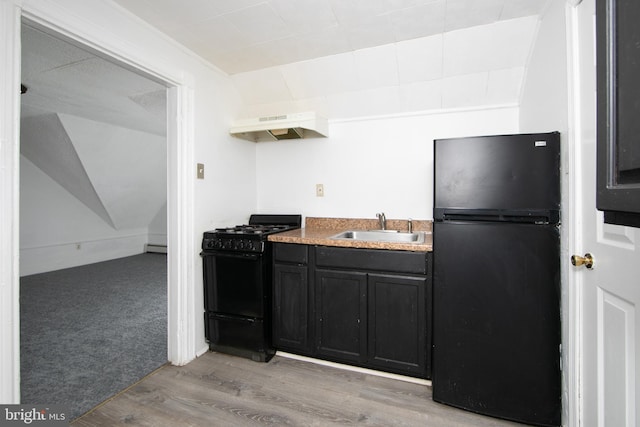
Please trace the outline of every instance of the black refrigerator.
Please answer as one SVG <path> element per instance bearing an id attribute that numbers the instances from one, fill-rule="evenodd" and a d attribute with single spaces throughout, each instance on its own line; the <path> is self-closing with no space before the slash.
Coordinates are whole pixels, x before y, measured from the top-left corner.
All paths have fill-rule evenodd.
<path id="1" fill-rule="evenodd" d="M 433 308 L 433 400 L 486 415 L 540 426 L 559 426 L 561 421 L 560 241 L 560 134 L 554 133 L 507 135 L 434 140 Z"/>

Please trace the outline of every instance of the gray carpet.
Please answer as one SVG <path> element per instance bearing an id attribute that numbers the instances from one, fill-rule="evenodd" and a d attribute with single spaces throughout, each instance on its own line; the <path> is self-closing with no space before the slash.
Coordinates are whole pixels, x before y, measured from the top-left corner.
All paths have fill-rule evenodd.
<path id="1" fill-rule="evenodd" d="M 21 341 L 21 403 L 65 405 L 69 409 L 68 419 L 75 419 L 98 404 L 122 390 L 165 363 L 167 359 L 167 263 L 165 254 L 143 254 L 69 269 L 22 277 L 20 281 Z"/>

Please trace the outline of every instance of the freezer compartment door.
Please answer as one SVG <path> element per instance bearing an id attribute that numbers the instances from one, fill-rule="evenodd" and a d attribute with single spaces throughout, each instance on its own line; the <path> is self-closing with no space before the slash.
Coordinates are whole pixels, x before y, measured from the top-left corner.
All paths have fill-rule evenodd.
<path id="1" fill-rule="evenodd" d="M 477 137 L 436 140 L 434 144 L 434 220 L 441 220 L 445 212 L 459 213 L 466 210 L 484 211 L 488 215 L 506 215 L 510 212 L 523 213 L 532 212 L 534 216 L 553 215 L 560 210 L 560 138 L 558 132 L 543 134 L 529 134 Z"/>
<path id="2" fill-rule="evenodd" d="M 487 415 L 538 425 L 560 425 L 561 397 L 560 354 L 560 278 L 559 229 L 552 225 L 458 222 L 434 223 L 434 305 L 433 400 Z"/>

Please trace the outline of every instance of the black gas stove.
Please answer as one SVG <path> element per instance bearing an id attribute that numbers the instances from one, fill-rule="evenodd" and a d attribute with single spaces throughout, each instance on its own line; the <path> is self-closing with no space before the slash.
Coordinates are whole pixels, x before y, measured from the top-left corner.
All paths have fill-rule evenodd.
<path id="1" fill-rule="evenodd" d="M 282 216 L 270 215 L 252 215 L 248 224 L 235 226 L 226 228 L 217 228 L 212 231 L 208 231 L 204 233 L 202 245 L 202 250 L 223 250 L 245 252 L 263 252 L 265 249 L 265 244 L 268 235 L 301 227 L 301 215 L 286 215 Z M 278 221 L 276 220 L 289 221 L 283 224 L 265 223 L 255 223 L 266 221 Z"/>
<path id="2" fill-rule="evenodd" d="M 202 244 L 205 308 L 205 334 L 211 350 L 232 354 L 257 361 L 266 362 L 276 353 L 271 343 L 271 298 L 272 264 L 271 245 L 267 239 L 268 235 L 301 227 L 301 215 L 251 215 L 249 224 L 217 229 L 204 233 Z"/>

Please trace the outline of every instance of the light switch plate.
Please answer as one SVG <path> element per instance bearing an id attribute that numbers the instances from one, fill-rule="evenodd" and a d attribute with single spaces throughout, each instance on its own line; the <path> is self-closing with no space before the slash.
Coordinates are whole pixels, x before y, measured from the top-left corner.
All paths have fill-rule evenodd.
<path id="1" fill-rule="evenodd" d="M 204 179 L 204 164 L 200 163 L 198 163 L 197 166 L 197 179 Z"/>

